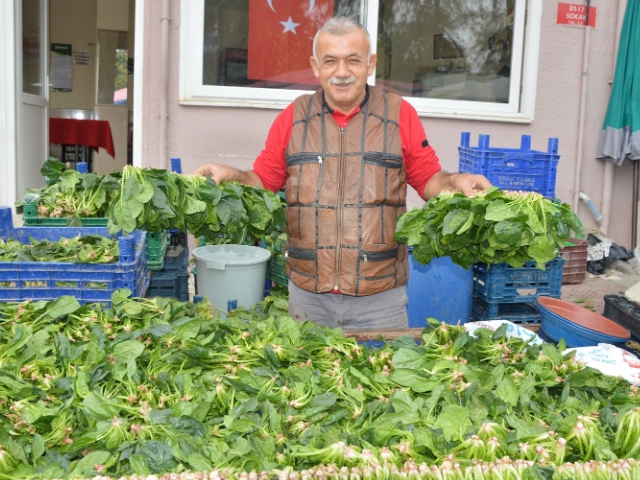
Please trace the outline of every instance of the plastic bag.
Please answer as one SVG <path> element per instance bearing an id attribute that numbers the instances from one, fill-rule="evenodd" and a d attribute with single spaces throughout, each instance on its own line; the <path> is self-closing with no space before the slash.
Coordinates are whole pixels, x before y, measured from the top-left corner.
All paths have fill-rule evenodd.
<path id="1" fill-rule="evenodd" d="M 490 320 L 486 321 L 472 322 L 464 324 L 465 329 L 470 335 L 474 336 L 473 332 L 479 328 L 484 328 L 495 331 L 504 324 L 507 324 L 507 330 L 506 335 L 510 338 L 516 337 L 526 341 L 530 341 L 531 344 L 541 344 L 545 343 L 542 339 L 533 332 L 506 320 Z"/>
<path id="2" fill-rule="evenodd" d="M 622 261 L 628 261 L 634 257 L 634 252 L 619 245 L 606 238 L 602 239 L 590 233 L 587 238 L 589 244 L 587 261 L 587 271 L 592 274 L 599 275 L 603 273 L 606 269 L 611 267 L 615 262 Z"/>
<path id="3" fill-rule="evenodd" d="M 595 347 L 584 347 L 568 349 L 564 352 L 565 354 L 571 351 L 575 351 L 575 356 L 578 361 L 603 373 L 604 374 L 622 378 L 633 384 L 640 384 L 640 359 L 634 355 L 613 345 L 602 343 Z"/>

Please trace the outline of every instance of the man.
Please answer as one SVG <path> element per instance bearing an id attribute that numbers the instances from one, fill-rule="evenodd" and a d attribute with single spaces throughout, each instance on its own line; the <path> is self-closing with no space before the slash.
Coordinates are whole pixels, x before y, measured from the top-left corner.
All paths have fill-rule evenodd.
<path id="1" fill-rule="evenodd" d="M 214 181 L 231 180 L 276 191 L 285 186 L 288 224 L 287 273 L 289 277 L 290 315 L 298 319 L 310 319 L 327 326 L 365 329 L 407 328 L 406 285 L 408 274 L 407 247 L 393 241 L 397 217 L 406 211 L 405 201 L 407 181 L 426 200 L 444 190 L 458 190 L 468 195 L 491 186 L 486 177 L 469 174 L 449 174 L 441 171 L 438 158 L 429 144 L 415 109 L 398 95 L 388 94 L 367 85 L 367 77 L 374 73 L 377 57 L 371 52 L 368 32 L 355 22 L 345 17 L 335 17 L 322 26 L 314 38 L 311 68 L 323 87 L 313 94 L 300 96 L 278 116 L 271 128 L 264 149 L 256 160 L 252 171 L 242 171 L 226 166 L 207 163 L 196 170 L 197 174 L 213 176 Z"/>

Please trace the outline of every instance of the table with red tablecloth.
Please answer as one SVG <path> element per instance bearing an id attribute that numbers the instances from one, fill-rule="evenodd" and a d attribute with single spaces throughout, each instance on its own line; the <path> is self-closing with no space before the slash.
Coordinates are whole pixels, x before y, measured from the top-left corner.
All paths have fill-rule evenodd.
<path id="1" fill-rule="evenodd" d="M 110 125 L 108 121 L 104 120 L 85 120 L 62 118 L 49 118 L 49 131 L 50 143 L 65 145 L 76 145 L 87 146 L 98 152 L 100 147 L 104 148 L 111 156 L 115 158 L 115 150 Z"/>

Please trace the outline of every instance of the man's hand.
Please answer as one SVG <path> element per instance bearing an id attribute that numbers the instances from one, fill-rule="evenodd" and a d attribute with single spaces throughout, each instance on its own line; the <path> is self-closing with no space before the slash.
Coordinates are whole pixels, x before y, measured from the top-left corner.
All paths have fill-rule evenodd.
<path id="1" fill-rule="evenodd" d="M 451 190 L 459 191 L 469 197 L 480 191 L 483 191 L 492 186 L 487 178 L 481 175 L 466 173 L 454 173 L 452 174 L 441 171 L 433 176 L 428 183 L 423 193 L 423 199 L 428 200 L 434 196 L 444 191 Z"/>
<path id="2" fill-rule="evenodd" d="M 211 162 L 207 162 L 196 169 L 193 173 L 197 175 L 204 176 L 211 176 L 218 185 L 221 181 L 228 180 L 232 181 L 234 176 L 233 174 L 233 170 L 237 170 L 227 166 L 216 164 Z"/>
<path id="3" fill-rule="evenodd" d="M 459 191 L 468 197 L 474 196 L 477 192 L 483 191 L 492 186 L 487 178 L 482 175 L 466 173 L 460 173 L 458 174 L 452 174 L 453 182 L 455 190 Z"/>
<path id="4" fill-rule="evenodd" d="M 255 172 L 251 171 L 245 172 L 229 166 L 217 164 L 211 162 L 207 162 L 196 169 L 193 173 L 194 174 L 202 176 L 211 176 L 216 183 L 218 184 L 223 181 L 236 181 L 246 185 L 264 188 L 261 180 Z"/>

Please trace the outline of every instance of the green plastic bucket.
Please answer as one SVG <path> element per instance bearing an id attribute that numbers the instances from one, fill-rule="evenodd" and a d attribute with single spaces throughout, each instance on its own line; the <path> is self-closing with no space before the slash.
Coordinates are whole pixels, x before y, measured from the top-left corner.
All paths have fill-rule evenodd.
<path id="1" fill-rule="evenodd" d="M 196 248 L 193 252 L 197 270 L 197 288 L 198 294 L 206 297 L 215 309 L 229 311 L 239 307 L 249 308 L 263 299 L 267 265 L 271 255 L 269 251 L 260 247 L 240 245 L 226 245 L 211 245 Z"/>

